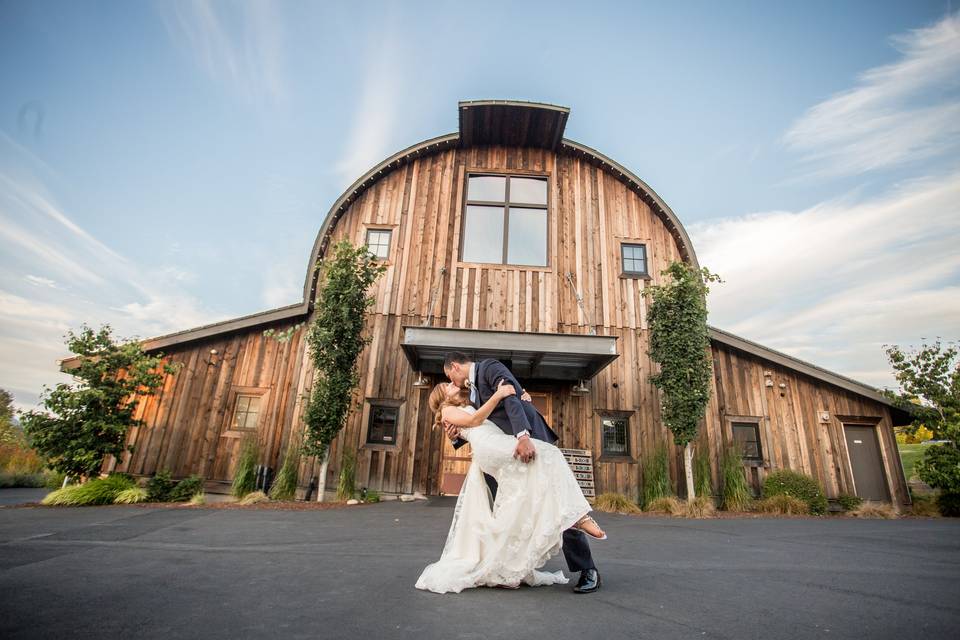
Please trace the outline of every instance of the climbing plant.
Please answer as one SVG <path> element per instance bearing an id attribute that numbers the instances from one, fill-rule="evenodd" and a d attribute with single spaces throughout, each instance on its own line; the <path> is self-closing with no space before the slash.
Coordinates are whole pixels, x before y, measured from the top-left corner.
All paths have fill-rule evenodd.
<path id="1" fill-rule="evenodd" d="M 315 369 L 315 379 L 305 412 L 304 453 L 326 459 L 329 446 L 344 425 L 350 408 L 353 391 L 358 383 L 357 358 L 371 338 L 363 333 L 366 309 L 374 303 L 373 297 L 367 294 L 368 289 L 386 269 L 364 246 L 356 247 L 347 241 L 342 241 L 333 247 L 327 258 L 319 263 L 320 275 L 314 314 L 306 335 Z"/>
<path id="2" fill-rule="evenodd" d="M 661 274 L 671 278 L 666 283 L 647 287 L 643 293 L 652 299 L 647 316 L 650 333 L 649 355 L 660 367 L 660 372 L 650 376 L 650 380 L 661 392 L 661 408 L 663 420 L 673 434 L 675 444 L 685 447 L 685 468 L 687 479 L 687 500 L 695 498 L 692 465 L 692 441 L 696 436 L 699 424 L 704 415 L 710 392 L 711 363 L 709 355 L 710 346 L 706 322 L 707 315 L 706 296 L 709 290 L 707 283 L 712 281 L 723 282 L 705 268 L 697 269 L 681 261 L 673 261 Z"/>

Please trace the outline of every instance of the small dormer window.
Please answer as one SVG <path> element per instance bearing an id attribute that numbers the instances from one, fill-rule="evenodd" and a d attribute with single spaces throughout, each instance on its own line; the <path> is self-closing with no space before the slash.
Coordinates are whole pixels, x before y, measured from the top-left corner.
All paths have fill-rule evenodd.
<path id="1" fill-rule="evenodd" d="M 646 246 L 645 244 L 641 244 L 621 243 L 622 272 L 624 276 L 637 277 L 648 277 Z"/>
<path id="2" fill-rule="evenodd" d="M 388 229 L 368 229 L 367 232 L 366 244 L 369 251 L 372 254 L 379 260 L 386 260 L 389 256 L 389 250 L 392 231 Z"/>
<path id="3" fill-rule="evenodd" d="M 461 259 L 466 262 L 532 266 L 548 266 L 548 210 L 547 205 L 548 181 L 546 177 L 523 175 L 468 175 L 467 191 L 461 247 Z"/>

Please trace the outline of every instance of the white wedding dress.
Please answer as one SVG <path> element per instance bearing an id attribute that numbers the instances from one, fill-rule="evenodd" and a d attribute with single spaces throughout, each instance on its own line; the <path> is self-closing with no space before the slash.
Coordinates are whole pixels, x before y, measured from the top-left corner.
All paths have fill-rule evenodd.
<path id="1" fill-rule="evenodd" d="M 473 459 L 456 503 L 452 521 L 440 559 L 424 569 L 416 584 L 416 588 L 440 593 L 457 592 L 470 587 L 526 584 L 536 586 L 569 582 L 562 571 L 545 572 L 537 570 L 561 550 L 563 532 L 592 510 L 559 448 L 539 440 L 531 439 L 536 449 L 535 458 L 527 464 L 513 457 L 517 444 L 516 437 L 506 434 L 488 419 L 479 426 L 462 430 L 461 437 L 470 443 Z M 491 474 L 499 483 L 496 498 L 491 511 L 489 490 L 481 472 Z M 474 407 L 463 407 L 466 412 L 475 413 Z"/>

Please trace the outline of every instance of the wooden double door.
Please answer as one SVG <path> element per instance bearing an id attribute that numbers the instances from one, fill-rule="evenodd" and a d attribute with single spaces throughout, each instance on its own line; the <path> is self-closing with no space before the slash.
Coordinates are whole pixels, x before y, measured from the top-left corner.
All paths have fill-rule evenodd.
<path id="1" fill-rule="evenodd" d="M 472 458 L 469 443 L 465 445 L 458 450 L 453 447 L 449 438 L 443 437 L 442 442 L 442 451 L 440 463 L 440 474 L 439 491 L 441 495 L 458 495 L 463 483 Z M 552 393 L 547 391 L 527 391 L 531 395 L 533 404 L 545 419 L 548 425 L 552 425 Z"/>

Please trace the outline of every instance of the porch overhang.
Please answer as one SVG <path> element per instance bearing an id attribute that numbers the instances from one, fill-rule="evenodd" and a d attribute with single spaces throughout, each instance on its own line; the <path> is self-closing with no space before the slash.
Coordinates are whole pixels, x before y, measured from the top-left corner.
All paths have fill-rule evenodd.
<path id="1" fill-rule="evenodd" d="M 487 358 L 502 360 L 518 378 L 529 380 L 577 381 L 590 379 L 619 356 L 616 336 L 605 336 L 462 329 L 416 326 L 404 326 L 401 346 L 413 370 L 427 374 L 443 374 L 444 355 L 450 351 L 461 351 L 478 361 Z"/>

